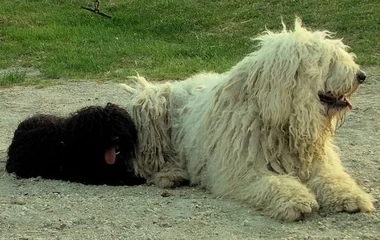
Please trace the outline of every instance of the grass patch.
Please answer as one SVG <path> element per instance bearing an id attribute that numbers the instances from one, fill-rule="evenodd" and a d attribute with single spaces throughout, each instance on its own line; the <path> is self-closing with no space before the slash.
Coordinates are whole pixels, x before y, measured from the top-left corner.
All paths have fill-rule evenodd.
<path id="1" fill-rule="evenodd" d="M 4 87 L 16 85 L 23 83 L 25 83 L 24 82 L 26 78 L 26 73 L 23 71 L 8 71 L 10 72 L 5 72 L 0 75 L 0 87 Z"/>
<path id="2" fill-rule="evenodd" d="M 136 72 L 154 79 L 174 79 L 183 78 L 200 71 L 225 71 L 254 49 L 251 38 L 267 28 L 276 30 L 281 28 L 281 16 L 290 28 L 296 15 L 300 16 L 308 27 L 315 29 L 327 29 L 334 32 L 348 44 L 357 55 L 359 64 L 370 66 L 380 66 L 380 19 L 378 15 L 380 11 L 380 0 L 310 0 L 290 1 L 272 0 L 266 1 L 232 0 L 111 0 L 100 1 L 100 9 L 114 18 L 108 19 L 84 10 L 80 6 L 92 6 L 93 0 L 53 0 L 49 1 L 41 0 L 24 1 L 20 0 L 2 0 L 0 4 L 0 68 L 19 67 L 31 67 L 41 70 L 43 78 L 54 79 L 60 78 L 89 79 L 108 79 L 123 78 Z M 12 77 L 7 77 L 3 82 L 12 81 Z M 20 78 L 15 77 L 16 83 Z"/>

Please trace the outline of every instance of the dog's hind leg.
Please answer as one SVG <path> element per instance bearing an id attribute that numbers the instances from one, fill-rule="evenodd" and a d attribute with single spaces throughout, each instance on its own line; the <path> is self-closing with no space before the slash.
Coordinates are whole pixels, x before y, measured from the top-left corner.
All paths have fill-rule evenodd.
<path id="1" fill-rule="evenodd" d="M 12 141 L 8 149 L 8 155 L 6 165 L 6 171 L 9 173 L 15 173 L 18 177 L 27 178 L 40 176 L 44 178 L 55 179 L 60 179 L 62 176 L 62 155 L 64 146 L 62 140 L 62 136 L 64 119 L 56 116 L 40 114 L 26 119 L 20 123 L 15 131 Z"/>
<path id="2" fill-rule="evenodd" d="M 153 184 L 161 188 L 170 188 L 177 187 L 185 185 L 189 183 L 189 175 L 185 169 L 170 163 L 166 163 L 160 171 L 154 174 L 148 182 L 149 183 Z"/>

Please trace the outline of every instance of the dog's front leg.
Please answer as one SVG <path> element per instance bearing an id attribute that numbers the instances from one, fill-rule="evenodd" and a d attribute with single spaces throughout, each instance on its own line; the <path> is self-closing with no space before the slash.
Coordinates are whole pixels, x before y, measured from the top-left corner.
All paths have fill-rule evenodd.
<path id="1" fill-rule="evenodd" d="M 328 148 L 325 157 L 320 162 L 315 163 L 314 170 L 311 177 L 307 182 L 307 186 L 315 192 L 318 202 L 322 208 L 330 211 L 347 212 L 353 213 L 358 212 L 371 212 L 375 211 L 374 200 L 371 196 L 362 190 L 361 188 L 344 169 L 339 159 L 339 157 L 332 148 Z"/>
<path id="2" fill-rule="evenodd" d="M 240 189 L 241 193 L 237 194 L 242 200 L 247 202 L 263 212 L 264 214 L 277 219 L 291 221 L 300 220 L 317 210 L 319 207 L 314 194 L 296 178 L 286 175 L 270 175 L 259 178 L 257 181 L 252 182 L 246 189 L 244 187 Z"/>

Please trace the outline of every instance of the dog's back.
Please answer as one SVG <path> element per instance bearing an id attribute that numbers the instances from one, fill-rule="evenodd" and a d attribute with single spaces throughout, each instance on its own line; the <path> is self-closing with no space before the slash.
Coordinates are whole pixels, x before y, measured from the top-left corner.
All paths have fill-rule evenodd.
<path id="1" fill-rule="evenodd" d="M 59 178 L 60 168 L 60 159 L 57 159 L 58 153 L 62 151 L 63 147 L 61 140 L 62 133 L 63 131 L 64 119 L 53 115 L 43 115 L 41 114 L 28 118 L 20 123 L 15 131 L 13 139 L 8 151 L 8 156 L 6 166 L 7 173 L 14 173 L 20 177 L 27 178 L 40 176 L 46 178 Z"/>

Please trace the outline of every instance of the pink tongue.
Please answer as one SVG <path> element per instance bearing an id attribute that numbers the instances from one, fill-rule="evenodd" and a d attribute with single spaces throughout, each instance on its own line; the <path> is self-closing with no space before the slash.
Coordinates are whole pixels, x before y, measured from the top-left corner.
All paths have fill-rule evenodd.
<path id="1" fill-rule="evenodd" d="M 113 147 L 111 148 L 106 150 L 105 155 L 105 159 L 106 163 L 111 165 L 115 163 L 116 159 L 116 154 L 115 147 Z"/>

